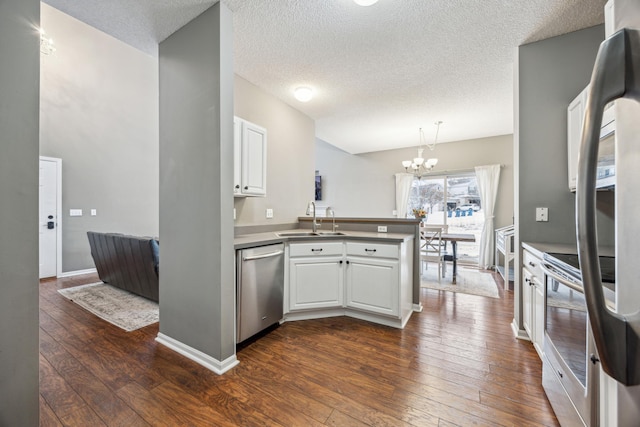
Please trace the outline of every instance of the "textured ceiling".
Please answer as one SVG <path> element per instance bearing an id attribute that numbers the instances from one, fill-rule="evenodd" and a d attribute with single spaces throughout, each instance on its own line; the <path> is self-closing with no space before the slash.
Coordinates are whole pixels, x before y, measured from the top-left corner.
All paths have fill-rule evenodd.
<path id="1" fill-rule="evenodd" d="M 478 138 L 513 133 L 513 69 L 516 46 L 603 23 L 603 7 L 607 0 L 382 0 L 370 7 L 357 6 L 352 0 L 222 0 L 234 13 L 234 45 L 236 73 L 316 120 L 316 136 L 352 154 L 418 145 L 418 128 L 423 127 L 428 141 L 433 140 L 436 128 L 434 122 L 442 120 L 438 142 Z M 152 55 L 157 55 L 157 44 L 217 1 L 210 0 L 45 0 L 48 4 Z M 292 90 L 299 85 L 313 86 L 316 97 L 306 104 L 294 100 Z"/>

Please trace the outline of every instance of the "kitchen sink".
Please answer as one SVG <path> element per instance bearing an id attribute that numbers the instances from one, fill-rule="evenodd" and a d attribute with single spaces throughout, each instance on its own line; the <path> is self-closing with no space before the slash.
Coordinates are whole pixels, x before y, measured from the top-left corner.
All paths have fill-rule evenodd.
<path id="1" fill-rule="evenodd" d="M 346 234 L 342 232 L 321 231 L 317 232 L 307 231 L 290 231 L 292 232 L 287 232 L 275 233 L 280 237 L 310 237 L 333 236 L 341 236 Z"/>
<path id="2" fill-rule="evenodd" d="M 302 232 L 291 232 L 275 233 L 280 237 L 298 237 L 313 236 L 317 236 L 318 234 L 319 233 L 309 232 L 304 232 L 300 231 Z"/>

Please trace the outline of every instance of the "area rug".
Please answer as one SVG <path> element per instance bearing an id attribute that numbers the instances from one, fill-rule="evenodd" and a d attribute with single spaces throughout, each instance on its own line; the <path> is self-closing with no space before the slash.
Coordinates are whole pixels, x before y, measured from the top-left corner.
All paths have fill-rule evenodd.
<path id="1" fill-rule="evenodd" d="M 421 287 L 439 290 L 476 295 L 495 298 L 499 298 L 499 294 L 495 280 L 490 273 L 483 272 L 475 268 L 467 268 L 458 266 L 456 278 L 458 283 L 453 284 L 451 274 L 452 268 L 449 264 L 447 267 L 447 274 L 438 281 L 437 274 L 437 267 L 433 264 L 429 264 L 427 269 L 424 270 L 421 279 Z"/>
<path id="2" fill-rule="evenodd" d="M 132 331 L 159 321 L 159 309 L 157 303 L 129 292 L 109 285 L 102 282 L 57 290 L 60 294 L 101 318 L 126 331 Z"/>

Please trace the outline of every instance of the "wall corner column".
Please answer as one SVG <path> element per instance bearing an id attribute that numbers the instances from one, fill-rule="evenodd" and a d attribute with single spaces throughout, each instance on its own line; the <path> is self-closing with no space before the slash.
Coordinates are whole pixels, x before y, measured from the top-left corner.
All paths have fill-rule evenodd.
<path id="1" fill-rule="evenodd" d="M 160 124 L 160 330 L 158 341 L 218 373 L 222 373 L 236 364 L 235 353 L 235 297 L 233 227 L 233 95 L 232 14 L 224 4 L 218 2 L 159 44 Z"/>

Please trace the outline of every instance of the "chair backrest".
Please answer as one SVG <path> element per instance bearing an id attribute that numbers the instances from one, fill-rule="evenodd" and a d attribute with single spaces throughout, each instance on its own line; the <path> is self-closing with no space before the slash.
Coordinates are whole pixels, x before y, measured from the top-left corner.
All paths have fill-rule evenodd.
<path id="1" fill-rule="evenodd" d="M 441 240 L 441 236 L 443 231 L 442 227 L 425 226 L 420 228 L 421 245 L 420 250 L 428 255 L 433 255 L 440 256 L 442 249 Z"/>

